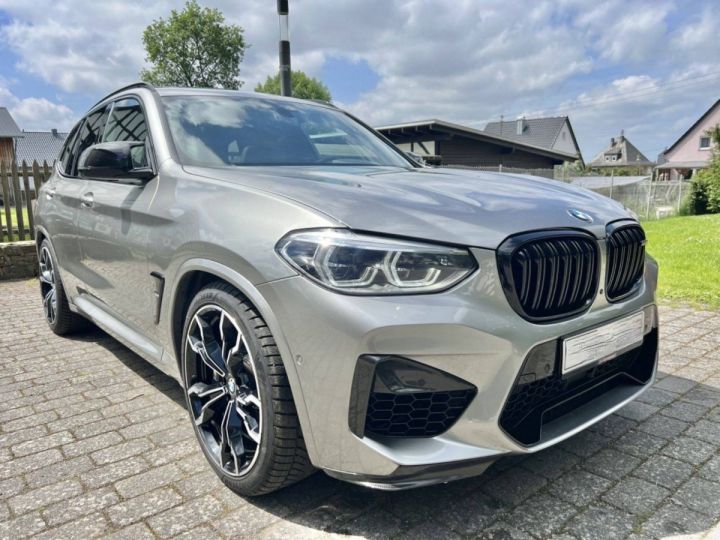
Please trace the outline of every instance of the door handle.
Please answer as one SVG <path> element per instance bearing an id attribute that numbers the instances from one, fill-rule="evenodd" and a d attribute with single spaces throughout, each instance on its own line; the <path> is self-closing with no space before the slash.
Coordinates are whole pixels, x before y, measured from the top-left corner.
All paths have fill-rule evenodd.
<path id="1" fill-rule="evenodd" d="M 81 206 L 84 207 L 89 208 L 93 206 L 94 199 L 93 194 L 94 193 L 87 193 L 83 195 L 82 195 L 80 199 Z"/>
<path id="2" fill-rule="evenodd" d="M 46 198 L 49 200 L 52 199 L 55 195 L 56 194 L 56 190 L 54 188 L 50 188 L 45 191 Z"/>

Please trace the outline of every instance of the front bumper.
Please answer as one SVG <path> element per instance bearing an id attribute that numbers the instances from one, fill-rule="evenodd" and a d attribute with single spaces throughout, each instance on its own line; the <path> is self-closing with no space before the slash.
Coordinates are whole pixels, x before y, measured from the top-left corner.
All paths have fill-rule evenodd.
<path id="1" fill-rule="evenodd" d="M 535 346 L 652 306 L 658 267 L 649 259 L 644 279 L 637 293 L 623 302 L 610 305 L 600 293 L 589 310 L 581 316 L 551 324 L 533 324 L 519 317 L 508 303 L 500 284 L 494 251 L 474 249 L 480 268 L 472 277 L 448 292 L 429 295 L 384 297 L 345 296 L 324 289 L 299 276 L 268 283 L 258 287 L 272 309 L 292 356 L 299 388 L 293 387 L 295 398 L 303 401 L 301 420 L 312 463 L 336 477 L 376 487 L 396 489 L 455 479 L 480 473 L 496 459 L 505 455 L 534 452 L 571 436 L 619 408 L 645 390 L 651 383 L 600 396 L 592 405 L 572 412 L 540 441 L 527 447 L 503 431 L 498 420 L 528 353 Z M 369 437 L 353 434 L 349 424 L 350 398 L 358 357 L 368 354 L 401 356 L 446 372 L 475 386 L 478 392 L 463 414 L 448 430 L 436 436 L 420 438 Z"/>

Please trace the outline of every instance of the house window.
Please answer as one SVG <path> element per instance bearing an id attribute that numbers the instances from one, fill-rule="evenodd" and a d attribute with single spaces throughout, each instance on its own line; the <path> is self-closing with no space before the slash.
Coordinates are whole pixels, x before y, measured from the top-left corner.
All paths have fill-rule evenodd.
<path id="1" fill-rule="evenodd" d="M 709 149 L 711 145 L 711 140 L 709 136 L 703 136 L 701 137 L 700 138 L 700 143 L 699 148 L 702 149 Z"/>

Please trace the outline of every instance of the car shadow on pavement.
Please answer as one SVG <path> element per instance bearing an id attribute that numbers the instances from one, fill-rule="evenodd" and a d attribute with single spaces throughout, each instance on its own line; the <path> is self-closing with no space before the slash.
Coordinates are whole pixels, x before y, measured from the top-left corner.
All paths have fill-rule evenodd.
<path id="1" fill-rule="evenodd" d="M 159 390 L 178 405 L 185 408 L 185 398 L 181 387 L 178 382 L 135 353 L 119 341 L 98 327 L 90 326 L 90 327 L 68 337 L 73 340 L 97 344 L 111 354 L 127 368 L 149 385 Z"/>
<path id="2" fill-rule="evenodd" d="M 492 538 L 623 538 L 631 536 L 656 538 L 684 534 L 701 536 L 709 530 L 720 534 L 720 369 L 720 357 L 666 366 L 677 375 L 659 374 L 657 383 L 636 401 L 583 432 L 551 448 L 535 454 L 502 458 L 479 477 L 409 491 L 383 492 L 343 483 L 318 473 L 282 491 L 255 499 L 245 499 L 224 488 L 198 454 L 189 473 L 201 487 L 222 503 L 224 511 L 206 524 L 225 537 L 258 536 L 293 538 L 314 538 L 330 533 L 343 536 L 437 538 L 465 536 Z M 136 387 L 146 395 L 157 394 L 176 412 L 186 407 L 180 385 L 103 332 L 90 331 L 70 339 L 97 343 L 140 379 Z M 195 437 L 186 416 L 183 442 Z"/>

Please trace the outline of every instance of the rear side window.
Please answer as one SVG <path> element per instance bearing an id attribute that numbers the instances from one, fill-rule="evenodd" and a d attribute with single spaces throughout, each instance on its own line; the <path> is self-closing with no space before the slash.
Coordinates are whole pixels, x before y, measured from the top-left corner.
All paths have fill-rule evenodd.
<path id="1" fill-rule="evenodd" d="M 67 138 L 64 145 L 59 158 L 59 167 L 63 174 L 70 174 L 69 168 L 71 167 L 72 163 L 73 152 L 77 138 L 78 133 L 82 122 L 80 122 L 74 126 Z"/>
<path id="2" fill-rule="evenodd" d="M 84 150 L 99 142 L 103 127 L 107 118 L 107 109 L 105 108 L 93 112 L 86 117 L 80 128 L 78 138 L 78 142 L 71 156 L 71 164 L 67 174 L 75 176 L 78 159 Z"/>

